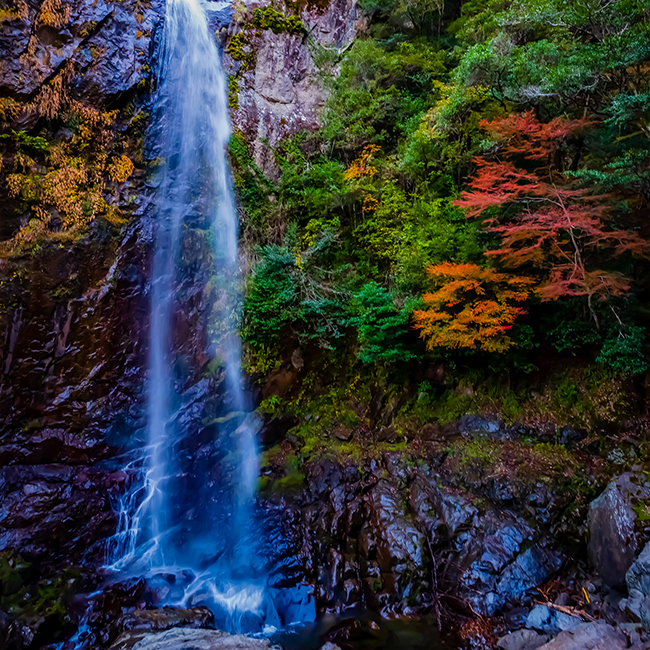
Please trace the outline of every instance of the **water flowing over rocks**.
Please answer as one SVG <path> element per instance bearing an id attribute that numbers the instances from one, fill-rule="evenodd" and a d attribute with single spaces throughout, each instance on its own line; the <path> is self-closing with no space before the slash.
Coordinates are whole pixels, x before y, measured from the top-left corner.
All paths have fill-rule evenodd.
<path id="1" fill-rule="evenodd" d="M 214 617 L 207 607 L 199 607 L 191 609 L 171 608 L 164 608 L 153 610 L 135 610 L 121 617 L 115 627 L 118 632 L 128 632 L 132 635 L 163 631 L 177 627 L 207 629 L 214 628 Z"/>
<path id="2" fill-rule="evenodd" d="M 289 488 L 264 493 L 258 504 L 259 517 L 271 527 L 269 555 L 253 559 L 271 575 L 271 586 L 290 620 L 308 602 L 317 614 L 337 614 L 364 609 L 389 617 L 449 612 L 463 616 L 510 616 L 521 629 L 499 641 L 502 650 L 611 650 L 647 647 L 621 632 L 626 620 L 640 621 L 650 632 L 650 549 L 635 513 L 635 501 L 650 498 L 650 487 L 641 473 L 626 473 L 611 482 L 586 513 L 570 511 L 569 498 L 543 483 L 523 487 L 504 474 L 470 477 L 463 488 L 449 480 L 445 447 L 425 446 L 455 437 L 507 442 L 532 434 L 541 442 L 556 441 L 571 447 L 588 435 L 577 427 L 526 429 L 505 426 L 497 416 L 466 416 L 444 430 L 430 424 L 415 455 L 392 451 L 375 458 L 311 460 Z M 117 231 L 95 221 L 84 237 L 38 255 L 21 257 L 11 282 L 0 286 L 0 416 L 0 552 L 33 562 L 39 575 L 24 591 L 76 564 L 94 570 L 102 565 L 105 541 L 116 531 L 116 502 L 133 480 L 128 452 L 143 440 L 151 268 L 154 181 L 141 172 L 115 191 L 114 202 L 124 208 L 131 221 Z M 68 19 L 60 26 L 39 23 L 40 0 L 27 0 L 23 13 L 0 23 L 0 93 L 27 102 L 41 102 L 58 73 L 67 72 L 75 96 L 106 111 L 133 105 L 134 117 L 150 108 L 149 85 L 156 65 L 164 0 L 134 1 L 74 0 L 63 4 Z M 246 66 L 232 47 L 223 57 L 237 81 L 234 126 L 252 146 L 254 161 L 272 176 L 276 171 L 272 147 L 291 134 L 316 128 L 327 94 L 320 74 L 335 74 L 339 59 L 366 24 L 355 0 L 301 3 L 298 16 L 306 32 L 253 28 L 226 9 L 214 13 L 213 27 L 225 49 L 238 34 L 246 34 Z M 64 611 L 17 618 L 0 610 L 0 648 L 29 650 L 68 640 L 84 623 L 99 630 L 95 648 L 154 650 L 268 649 L 270 642 L 214 632 L 210 615 L 200 608 L 151 611 L 169 585 L 163 575 L 152 587 L 139 582 L 105 586 L 101 594 L 58 601 Z M 227 479 L 215 469 L 224 455 L 212 442 L 215 426 L 238 418 L 223 388 L 223 369 L 209 366 L 205 326 L 211 306 L 206 290 L 211 275 L 202 263 L 203 237 L 196 231 L 188 234 L 185 264 L 193 271 L 181 279 L 175 329 L 181 403 L 175 417 L 186 437 L 178 442 L 179 474 L 185 487 L 200 491 Z M 589 525 L 589 559 L 607 586 L 623 590 L 616 596 L 598 586 L 598 602 L 609 623 L 583 623 L 581 619 L 535 603 L 540 588 L 585 552 Z M 263 445 L 295 445 L 286 434 L 298 420 L 279 416 L 261 434 Z M 33 109 L 22 112 L 11 128 L 31 128 L 39 117 Z M 2 221 L 3 238 L 13 235 L 27 216 Z M 201 515 L 179 502 L 176 514 L 196 519 Z M 343 426 L 336 435 L 339 440 L 355 440 Z M 299 370 L 306 361 L 297 353 L 292 367 Z M 250 12 L 263 4 L 248 2 Z M 559 635 L 547 644 L 546 633 Z"/>

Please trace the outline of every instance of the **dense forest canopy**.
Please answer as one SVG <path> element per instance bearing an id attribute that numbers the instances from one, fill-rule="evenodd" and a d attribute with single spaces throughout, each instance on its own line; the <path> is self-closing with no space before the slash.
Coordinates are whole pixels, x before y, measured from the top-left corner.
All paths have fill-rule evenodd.
<path id="1" fill-rule="evenodd" d="M 470 368 L 489 368 L 489 376 L 525 379 L 526 373 L 586 365 L 602 377 L 640 378 L 647 369 L 648 282 L 648 202 L 650 198 L 650 7 L 643 1 L 568 0 L 439 2 L 362 0 L 370 18 L 368 33 L 345 52 L 321 52 L 324 72 L 340 67 L 340 75 L 329 77 L 331 92 L 319 133 L 294 137 L 274 150 L 281 175 L 276 183 L 261 176 L 235 137 L 232 150 L 237 185 L 246 213 L 243 236 L 254 258 L 242 328 L 254 368 L 264 373 L 299 346 L 332 368 L 348 349 L 356 353 L 355 374 L 404 373 L 422 382 L 427 365 L 441 363 L 459 377 Z"/>
<path id="2" fill-rule="evenodd" d="M 250 152 L 260 146 L 235 129 L 229 151 L 241 212 L 241 237 L 248 276 L 241 328 L 248 370 L 258 379 L 272 376 L 298 355 L 301 380 L 284 397 L 294 405 L 300 394 L 318 395 L 324 386 L 354 386 L 334 401 L 382 386 L 382 392 L 404 389 L 410 403 L 399 406 L 407 419 L 425 403 L 441 405 L 421 416 L 447 419 L 489 405 L 518 417 L 535 384 L 568 385 L 593 403 L 593 386 L 615 385 L 628 395 L 623 402 L 643 401 L 648 355 L 648 205 L 650 198 L 650 8 L 645 0 L 537 0 L 533 2 L 389 0 L 360 0 L 364 26 L 349 47 L 324 47 L 313 40 L 299 17 L 304 2 L 250 9 L 234 2 L 235 34 L 216 34 L 240 69 L 230 78 L 230 107 L 236 112 L 241 75 L 254 66 L 256 56 L 250 34 L 266 29 L 304 40 L 329 92 L 318 131 L 300 133 L 271 147 L 278 173 L 264 174 Z M 5 224 L 1 249 L 5 259 L 37 254 L 44 242 L 77 241 L 94 222 L 117 233 L 138 204 L 126 180 L 153 178 L 161 161 L 147 150 L 142 132 L 152 116 L 134 100 L 109 111 L 92 108 L 77 100 L 69 87 L 74 69 L 67 62 L 28 100 L 6 96 L 1 101 L 3 167 L 1 171 L 9 211 L 23 215 L 19 228 Z M 69 18 L 64 4 L 51 0 L 36 17 L 42 27 L 63 25 Z M 20 19 L 21 3 L 1 14 L 4 21 Z M 155 88 L 154 81 L 142 79 L 134 92 Z M 142 44 L 153 33 L 143 27 L 135 41 Z M 461 386 L 471 386 L 475 396 L 458 397 Z M 30 116 L 25 129 L 15 127 L 19 116 Z M 26 66 L 34 55 L 29 47 L 20 59 Z M 94 26 L 90 23 L 77 37 L 86 38 Z"/>

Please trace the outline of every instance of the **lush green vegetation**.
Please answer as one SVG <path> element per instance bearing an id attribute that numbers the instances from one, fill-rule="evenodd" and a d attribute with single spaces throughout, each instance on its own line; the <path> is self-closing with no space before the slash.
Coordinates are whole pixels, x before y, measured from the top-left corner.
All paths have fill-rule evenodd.
<path id="1" fill-rule="evenodd" d="M 506 411 L 523 412 L 532 386 L 568 366 L 618 382 L 641 381 L 647 371 L 648 285 L 647 247 L 650 188 L 650 18 L 646 3 L 636 0 L 614 2 L 541 0 L 507 3 L 485 0 L 439 3 L 418 0 L 362 1 L 370 17 L 370 32 L 344 54 L 319 133 L 298 135 L 275 150 L 281 178 L 273 184 L 254 166 L 241 140 L 233 142 L 232 154 L 239 193 L 249 215 L 243 235 L 254 260 L 244 311 L 243 333 L 251 369 L 265 375 L 289 364 L 295 349 L 308 361 L 290 399 L 297 400 L 311 385 L 316 394 L 333 381 L 349 386 L 360 375 L 364 384 L 410 384 L 413 409 L 423 411 L 418 386 L 436 366 L 444 369 L 442 383 L 455 392 L 430 399 L 430 414 L 440 415 L 440 400 L 455 399 L 471 369 L 483 368 L 482 381 L 507 387 Z M 308 380 L 309 372 L 326 373 L 317 381 Z"/>

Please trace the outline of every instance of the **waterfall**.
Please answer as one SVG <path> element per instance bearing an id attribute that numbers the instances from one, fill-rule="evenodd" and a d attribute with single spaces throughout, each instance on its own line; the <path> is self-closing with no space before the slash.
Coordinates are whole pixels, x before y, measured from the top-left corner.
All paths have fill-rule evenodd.
<path id="1" fill-rule="evenodd" d="M 240 373 L 240 345 L 236 330 L 239 278 L 237 266 L 237 218 L 225 152 L 230 135 L 226 85 L 218 49 L 201 0 L 167 0 L 164 32 L 155 101 L 156 117 L 154 132 L 161 154 L 156 201 L 156 228 L 151 287 L 151 323 L 148 385 L 148 428 L 146 448 L 134 463 L 144 477 L 125 497 L 121 505 L 119 531 L 115 539 L 111 569 L 121 574 L 146 575 L 150 582 L 165 582 L 163 604 L 180 605 L 209 604 L 221 627 L 239 632 L 251 618 L 273 625 L 277 617 L 268 603 L 260 568 L 254 569 L 256 554 L 253 509 L 258 472 L 255 429 L 248 417 Z M 212 304 L 210 348 L 222 375 L 228 402 L 228 414 L 212 426 L 217 437 L 202 446 L 228 467 L 227 476 L 209 477 L 216 471 L 210 459 L 200 472 L 192 468 L 193 451 L 186 441 L 192 391 L 182 389 L 182 341 L 177 341 L 176 326 L 185 292 L 199 281 L 193 274 L 205 272 L 205 258 L 198 269 L 183 261 L 186 254 L 192 255 L 196 240 L 209 243 L 210 278 L 200 278 L 210 287 Z"/>

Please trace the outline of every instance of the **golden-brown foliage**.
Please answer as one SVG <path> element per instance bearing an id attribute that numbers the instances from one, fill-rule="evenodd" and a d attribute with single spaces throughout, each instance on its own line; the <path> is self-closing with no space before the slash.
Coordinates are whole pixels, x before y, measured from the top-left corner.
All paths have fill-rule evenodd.
<path id="1" fill-rule="evenodd" d="M 471 263 L 460 264 L 442 263 L 428 268 L 427 272 L 436 289 L 422 297 L 428 309 L 414 311 L 415 325 L 430 350 L 437 347 L 452 348 L 481 349 L 488 352 L 504 352 L 515 344 L 507 333 L 517 318 L 526 312 L 519 304 L 526 300 L 532 292 L 533 279 L 498 272 L 490 268 L 483 268 Z"/>
<path id="2" fill-rule="evenodd" d="M 51 143 L 46 152 L 46 169 L 20 150 L 13 155 L 13 171 L 6 178 L 6 186 L 10 196 L 20 200 L 44 226 L 38 228 L 30 222 L 17 237 L 16 242 L 24 242 L 44 232 L 54 213 L 58 214 L 63 229 L 79 230 L 99 215 L 106 215 L 112 223 L 120 223 L 119 211 L 114 206 L 110 211 L 104 199 L 105 183 L 107 178 L 114 182 L 125 182 L 134 171 L 134 164 L 128 156 L 121 155 L 108 159 L 114 136 L 113 127 L 118 111 L 106 112 L 98 111 L 70 98 L 66 88 L 67 81 L 72 74 L 71 69 L 64 69 L 50 85 L 44 88 L 34 105 L 47 120 L 57 115 L 73 126 L 73 132 L 68 141 Z"/>
<path id="3" fill-rule="evenodd" d="M 70 14 L 70 8 L 60 0 L 44 0 L 44 1 L 41 7 L 41 12 L 38 20 L 43 24 L 53 27 L 59 28 L 64 26 L 68 22 Z"/>
<path id="4" fill-rule="evenodd" d="M 376 145 L 367 145 L 363 150 L 360 156 L 356 159 L 344 173 L 344 179 L 349 180 L 358 179 L 364 177 L 371 177 L 375 175 L 377 170 L 370 162 L 372 157 L 380 151 L 380 147 Z"/>
<path id="5" fill-rule="evenodd" d="M 128 156 L 122 155 L 111 162 L 108 167 L 108 174 L 111 180 L 115 182 L 125 182 L 130 177 L 134 170 L 134 164 Z"/>

